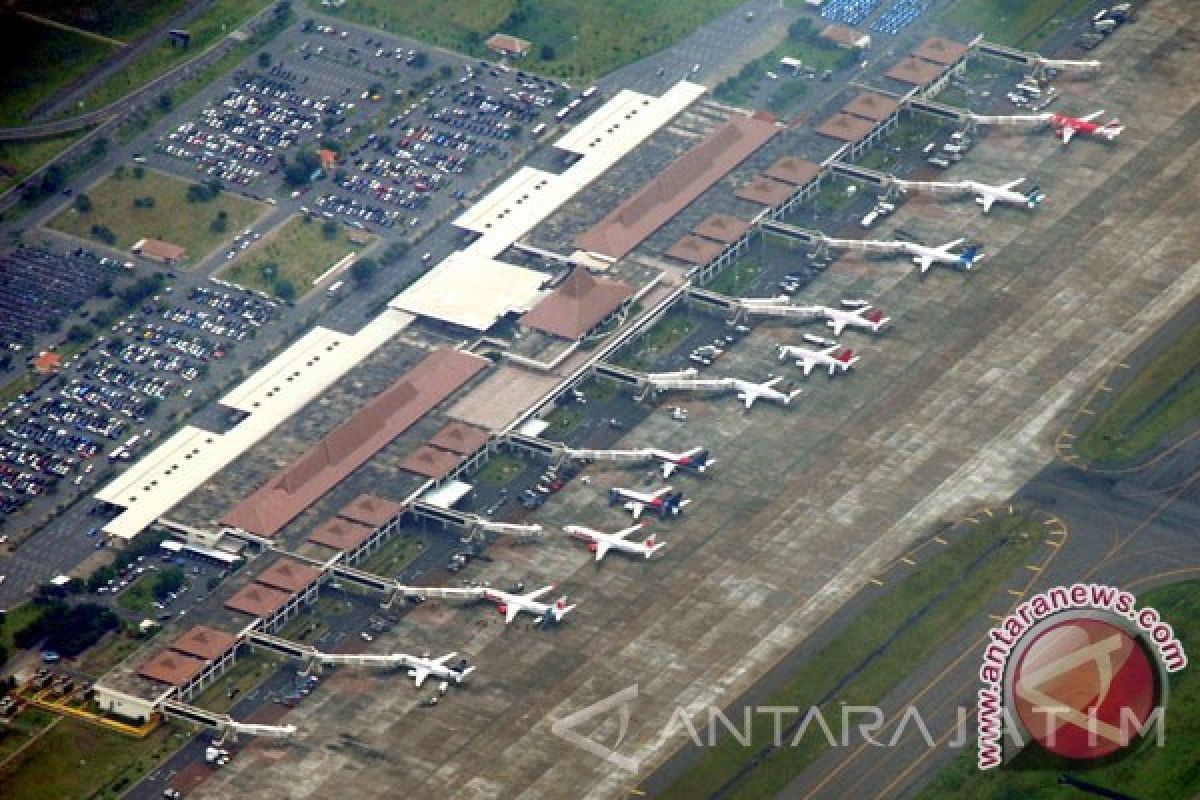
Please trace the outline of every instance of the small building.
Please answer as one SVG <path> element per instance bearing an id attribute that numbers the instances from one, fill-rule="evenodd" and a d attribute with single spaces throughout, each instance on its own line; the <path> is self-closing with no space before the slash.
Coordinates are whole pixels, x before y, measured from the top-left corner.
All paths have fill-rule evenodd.
<path id="1" fill-rule="evenodd" d="M 633 294 L 633 289 L 626 284 L 615 280 L 593 277 L 586 269 L 576 267 L 565 281 L 520 320 L 524 327 L 570 340 L 579 339 L 599 326 L 616 313 Z"/>
<path id="2" fill-rule="evenodd" d="M 328 171 L 332 170 L 335 166 L 337 158 L 337 152 L 326 148 L 323 148 L 317 151 L 322 169 Z"/>
<path id="3" fill-rule="evenodd" d="M 845 49 L 862 50 L 869 49 L 871 42 L 870 36 L 848 27 L 835 24 L 831 24 L 821 31 L 819 35 L 822 39 L 829 41 Z"/>
<path id="4" fill-rule="evenodd" d="M 34 370 L 40 374 L 49 374 L 59 372 L 62 368 L 62 359 L 56 352 L 46 351 L 33 360 L 32 365 Z"/>
<path id="5" fill-rule="evenodd" d="M 180 262 L 186 257 L 185 249 L 175 244 L 155 239 L 143 238 L 134 243 L 131 249 L 132 253 L 155 262 L 170 265 Z"/>
<path id="6" fill-rule="evenodd" d="M 522 58 L 526 56 L 532 47 L 532 43 L 528 41 L 512 35 L 498 32 L 487 39 L 485 43 L 488 49 L 501 56 L 513 58 Z"/>

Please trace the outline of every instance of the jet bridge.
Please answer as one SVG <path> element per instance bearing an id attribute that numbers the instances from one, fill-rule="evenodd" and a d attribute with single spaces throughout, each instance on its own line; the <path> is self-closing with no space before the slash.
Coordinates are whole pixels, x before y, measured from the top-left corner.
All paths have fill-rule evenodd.
<path id="1" fill-rule="evenodd" d="M 404 653 L 379 654 L 363 653 L 331 653 L 318 650 L 313 646 L 295 642 L 258 631 L 251 631 L 247 636 L 247 642 L 254 646 L 260 646 L 288 656 L 313 663 L 319 667 L 339 665 L 386 668 L 409 668 L 419 666 L 422 660 Z"/>
<path id="2" fill-rule="evenodd" d="M 540 525 L 522 525 L 494 522 L 477 515 L 445 508 L 418 500 L 410 506 L 409 510 L 416 516 L 437 521 L 473 532 L 478 531 L 515 535 L 536 536 L 543 530 Z"/>
<path id="3" fill-rule="evenodd" d="M 1037 53 L 1023 51 L 1013 48 L 984 41 L 977 44 L 979 53 L 1032 69 L 1034 76 L 1042 76 L 1047 70 L 1089 72 L 1095 72 L 1102 68 L 1102 62 L 1094 60 L 1069 60 L 1048 58 Z"/>
<path id="4" fill-rule="evenodd" d="M 291 738 L 297 731 L 296 725 L 269 725 L 245 723 L 239 722 L 224 714 L 219 714 L 175 700 L 165 700 L 161 706 L 161 711 L 166 715 L 218 731 L 236 741 L 237 736 L 243 734 L 271 738 Z"/>

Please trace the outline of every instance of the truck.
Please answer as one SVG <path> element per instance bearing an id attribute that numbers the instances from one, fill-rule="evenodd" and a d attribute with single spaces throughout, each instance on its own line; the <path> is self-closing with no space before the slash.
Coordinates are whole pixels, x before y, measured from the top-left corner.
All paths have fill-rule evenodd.
<path id="1" fill-rule="evenodd" d="M 879 215 L 877 210 L 872 210 L 863 217 L 860 224 L 864 228 L 870 228 L 875 222 Z"/>

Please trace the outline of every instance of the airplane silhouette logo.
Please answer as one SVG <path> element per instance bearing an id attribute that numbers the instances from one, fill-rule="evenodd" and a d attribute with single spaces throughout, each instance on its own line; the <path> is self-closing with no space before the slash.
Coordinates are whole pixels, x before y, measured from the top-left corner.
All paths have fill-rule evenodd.
<path id="1" fill-rule="evenodd" d="M 624 740 L 631 716 L 631 703 L 638 698 L 638 685 L 634 684 L 554 722 L 551 726 L 552 733 L 582 749 L 614 765 L 631 772 L 637 772 L 640 764 L 637 759 L 621 755 L 616 751 Z M 616 711 L 618 728 L 615 742 L 609 747 L 580 733 L 578 728 L 598 719 L 612 710 Z"/>

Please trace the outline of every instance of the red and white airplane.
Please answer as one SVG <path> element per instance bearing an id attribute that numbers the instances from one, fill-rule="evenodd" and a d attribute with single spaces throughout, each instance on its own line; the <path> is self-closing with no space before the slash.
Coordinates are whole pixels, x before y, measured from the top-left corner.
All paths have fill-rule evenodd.
<path id="1" fill-rule="evenodd" d="M 826 320 L 826 325 L 832 329 L 835 336 L 839 336 L 846 327 L 863 328 L 876 333 L 890 322 L 890 318 L 885 316 L 881 309 L 874 309 L 871 305 L 855 301 L 842 300 L 843 308 L 820 307 L 820 311 Z"/>
<path id="2" fill-rule="evenodd" d="M 839 371 L 846 372 L 860 360 L 851 349 L 840 350 L 837 342 L 808 334 L 802 336 L 806 341 L 822 346 L 821 350 L 814 350 L 798 346 L 784 345 L 779 346 L 779 360 L 796 358 L 796 366 L 801 367 L 805 376 L 809 376 L 816 366 L 824 366 L 828 368 L 828 373 L 832 378 Z"/>
<path id="3" fill-rule="evenodd" d="M 597 562 L 601 561 L 611 548 L 629 553 L 642 555 L 647 559 L 664 546 L 664 542 L 657 542 L 653 534 L 640 542 L 627 540 L 629 535 L 642 529 L 646 523 L 641 523 L 613 533 L 605 533 L 582 526 L 570 525 L 564 527 L 564 532 L 577 539 L 587 542 L 589 550 L 595 553 Z"/>
<path id="4" fill-rule="evenodd" d="M 410 657 L 406 659 L 405 664 L 408 668 L 408 675 L 415 680 L 415 685 L 419 688 L 428 677 L 432 676 L 440 680 L 451 680 L 456 684 L 461 684 L 465 679 L 476 667 L 472 666 L 455 667 L 447 665 L 449 661 L 455 657 L 458 653 L 452 652 L 442 657 L 434 659 L 426 657 Z"/>
<path id="5" fill-rule="evenodd" d="M 1103 109 L 1082 117 L 1078 118 L 1056 113 L 1051 115 L 1051 123 L 1056 133 L 1066 146 L 1076 133 L 1102 137 L 1109 141 L 1115 140 L 1124 130 L 1124 126 L 1120 124 L 1118 119 L 1114 118 L 1102 124 L 1098 124 L 1094 121 L 1104 114 Z"/>
<path id="6" fill-rule="evenodd" d="M 484 588 L 482 594 L 485 599 L 497 604 L 497 610 L 504 615 L 506 624 L 511 624 L 522 611 L 535 615 L 537 624 L 548 624 L 552 622 L 560 622 L 576 605 L 567 605 L 567 598 L 565 594 L 552 604 L 542 602 L 537 599 L 556 589 L 553 584 L 525 594 L 515 594 L 491 588 Z"/>
<path id="7" fill-rule="evenodd" d="M 619 487 L 609 489 L 610 505 L 622 504 L 624 508 L 632 513 L 634 520 L 638 519 L 644 510 L 649 509 L 656 511 L 661 518 L 679 515 L 684 507 L 690 503 L 691 499 L 684 499 L 682 491 L 674 491 L 670 485 L 651 493 L 646 493 Z"/>
<path id="8" fill-rule="evenodd" d="M 703 474 L 709 466 L 716 463 L 716 459 L 710 459 L 708 451 L 702 448 L 697 447 L 682 453 L 676 453 L 652 448 L 648 449 L 652 457 L 661 462 L 664 481 L 669 478 L 677 468 L 683 468 Z"/>

